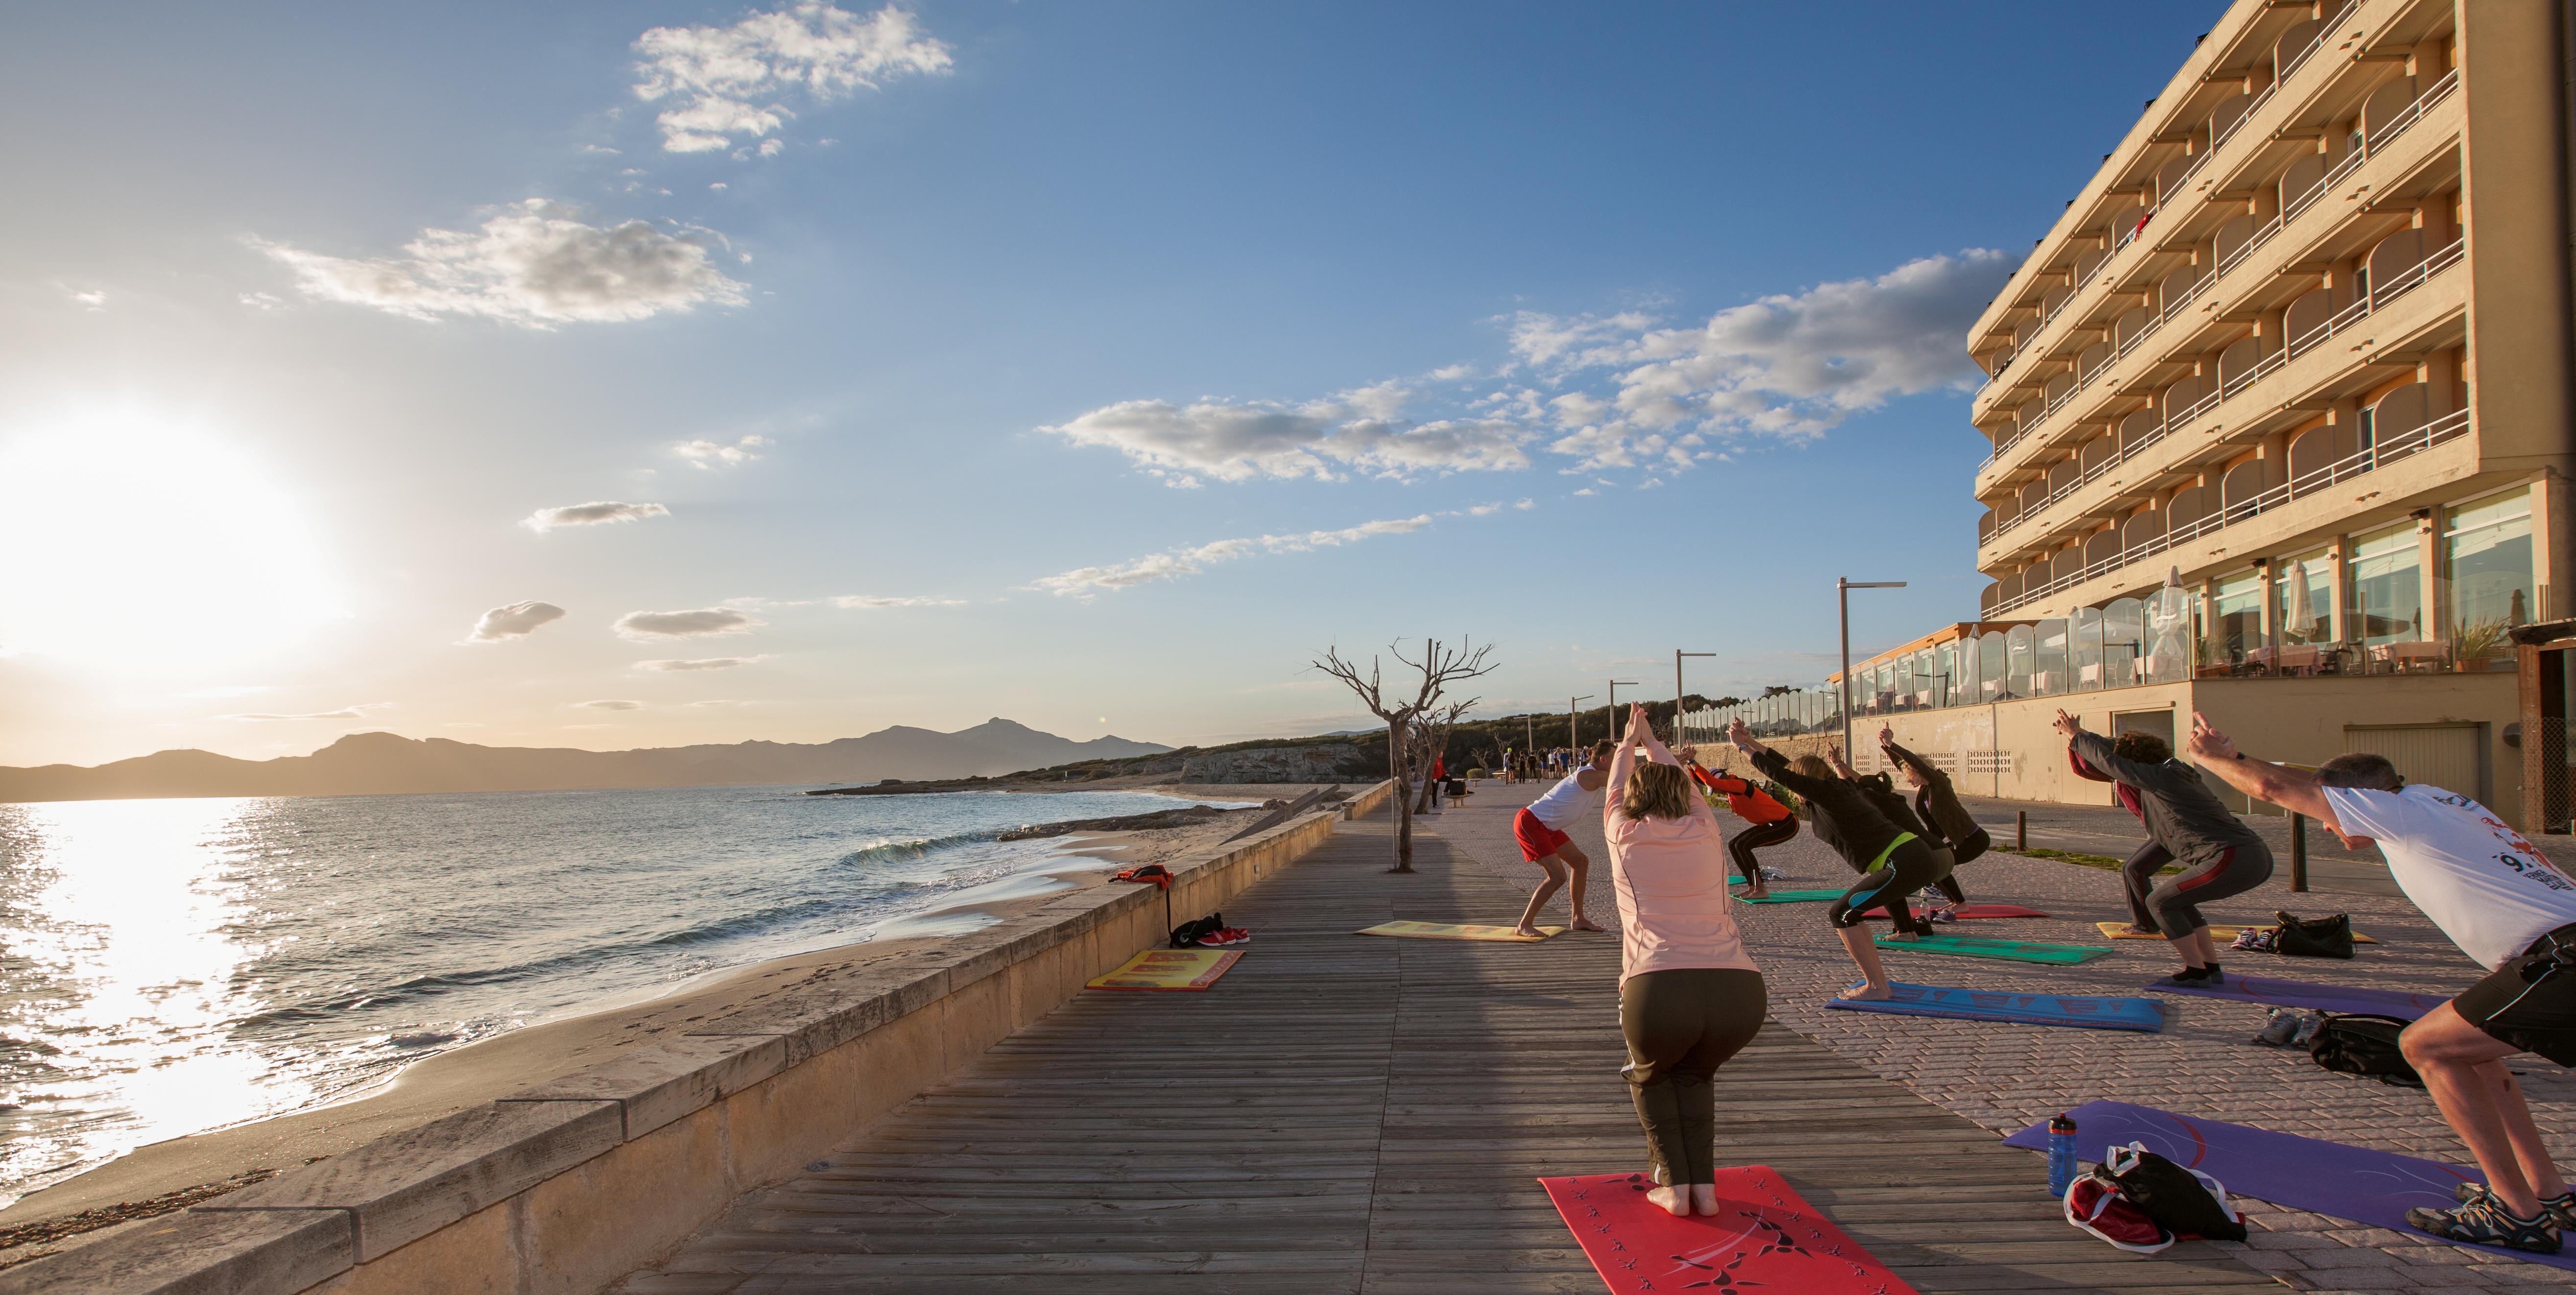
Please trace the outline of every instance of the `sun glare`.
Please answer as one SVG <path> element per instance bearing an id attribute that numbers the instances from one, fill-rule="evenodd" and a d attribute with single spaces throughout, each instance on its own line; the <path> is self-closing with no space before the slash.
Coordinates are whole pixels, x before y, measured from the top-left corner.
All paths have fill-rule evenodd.
<path id="1" fill-rule="evenodd" d="M 0 653 L 31 653 L 128 672 L 176 674 L 255 661 L 294 642 L 336 611 L 314 540 L 295 502 L 243 450 L 204 430 L 128 412 L 90 415 L 0 442 L 0 633 Z"/>

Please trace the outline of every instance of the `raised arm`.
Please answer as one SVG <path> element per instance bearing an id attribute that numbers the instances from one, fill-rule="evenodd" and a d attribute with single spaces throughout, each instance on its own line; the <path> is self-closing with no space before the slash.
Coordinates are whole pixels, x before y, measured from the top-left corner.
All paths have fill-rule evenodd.
<path id="1" fill-rule="evenodd" d="M 2110 738 L 2084 730 L 2076 717 L 2061 709 L 2051 726 L 2069 738 L 2071 753 L 2095 770 L 2108 775 L 2110 780 L 2137 786 L 2152 784 L 2155 780 L 2155 766 L 2143 764 L 2118 755 Z"/>
<path id="2" fill-rule="evenodd" d="M 1883 753 L 1891 760 L 1905 766 L 1927 782 L 1932 782 L 1935 771 L 1919 757 L 1894 741 L 1892 727 L 1883 726 L 1880 732 L 1880 741 Z"/>
<path id="3" fill-rule="evenodd" d="M 1640 745 L 1647 757 L 1657 763 L 1680 766 L 1682 763 L 1655 734 L 1644 706 L 1636 704 L 1633 708 L 1628 731 L 1632 736 L 1642 734 Z"/>
<path id="4" fill-rule="evenodd" d="M 2232 740 L 2195 711 L 2193 728 L 2187 747 L 2197 763 L 2241 793 L 2315 819 L 2341 837 L 2343 830 L 2313 773 L 2247 757 L 2237 750 Z"/>
<path id="5" fill-rule="evenodd" d="M 1627 782 L 1633 773 L 1637 755 L 1639 732 L 1633 720 L 1624 738 L 1615 751 L 1608 771 L 1602 809 L 1606 827 L 1615 812 Z"/>

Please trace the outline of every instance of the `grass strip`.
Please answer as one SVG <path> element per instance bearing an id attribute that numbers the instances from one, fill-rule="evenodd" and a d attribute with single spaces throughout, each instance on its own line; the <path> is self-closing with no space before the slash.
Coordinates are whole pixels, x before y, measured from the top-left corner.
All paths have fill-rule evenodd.
<path id="1" fill-rule="evenodd" d="M 2099 854 L 2031 847 L 2022 849 L 2004 851 L 2030 857 L 2065 862 L 2102 870 L 2119 871 L 2126 861 Z M 2180 864 L 2168 864 L 2159 870 L 2158 875 L 2177 874 L 2185 870 Z"/>

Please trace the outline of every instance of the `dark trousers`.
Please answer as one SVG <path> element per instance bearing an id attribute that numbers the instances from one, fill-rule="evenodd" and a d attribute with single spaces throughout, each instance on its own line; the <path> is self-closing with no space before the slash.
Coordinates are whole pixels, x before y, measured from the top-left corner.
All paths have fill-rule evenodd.
<path id="1" fill-rule="evenodd" d="M 1793 839 L 1797 832 L 1797 821 L 1794 817 L 1767 824 L 1748 824 L 1727 841 L 1727 849 L 1736 867 L 1748 883 L 1760 885 L 1759 865 L 1754 850 L 1783 843 Z"/>
<path id="2" fill-rule="evenodd" d="M 2147 905 L 2167 939 L 2181 938 L 2209 925 L 2196 905 L 2228 898 L 2253 890 L 2271 877 L 2274 862 L 2266 846 L 2258 842 L 2236 846 L 2158 885 L 2148 896 Z"/>
<path id="3" fill-rule="evenodd" d="M 1963 865 L 1982 855 L 1992 846 L 1991 835 L 1984 829 L 1980 828 L 1965 839 L 1952 844 L 1952 867 Z M 1934 884 L 1953 905 L 1966 903 L 1964 894 L 1953 873 L 1944 873 Z"/>
<path id="4" fill-rule="evenodd" d="M 2157 872 L 2172 862 L 2172 855 L 2158 842 L 2151 838 L 2138 847 L 2121 867 L 2124 894 L 2132 913 L 2134 926 L 2143 929 L 2160 929 L 2155 917 L 2148 907 L 2147 896 L 2155 889 Z"/>
<path id="5" fill-rule="evenodd" d="M 1653 1175 L 1660 1185 L 1714 1183 L 1714 1072 L 1757 1034 L 1767 1009 L 1767 995 L 1760 972 L 1747 969 L 1679 969 L 1639 973 L 1620 986 L 1620 1019 L 1631 1062 L 1623 1068 L 1647 1142 Z"/>
<path id="6" fill-rule="evenodd" d="M 1920 838 L 1905 840 L 1881 857 L 1876 866 L 1831 905 L 1830 920 L 1836 927 L 1853 927 L 1865 920 L 1864 913 L 1873 908 L 1884 908 L 1898 929 L 1924 935 L 1934 934 L 1931 924 L 1916 917 L 1908 901 L 1911 896 L 1947 875 L 1946 868 Z"/>

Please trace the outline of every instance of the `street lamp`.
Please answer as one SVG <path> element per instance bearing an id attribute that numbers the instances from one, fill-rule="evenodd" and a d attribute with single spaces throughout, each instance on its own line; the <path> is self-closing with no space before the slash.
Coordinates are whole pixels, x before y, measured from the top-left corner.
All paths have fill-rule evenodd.
<path id="1" fill-rule="evenodd" d="M 1615 737 L 1620 736 L 1618 713 L 1616 709 L 1616 687 L 1621 686 L 1636 686 L 1637 681 L 1623 681 L 1612 679 L 1608 681 L 1608 697 L 1607 706 L 1609 714 L 1609 723 L 1612 730 L 1611 736 Z"/>
<path id="2" fill-rule="evenodd" d="M 1676 704 L 1674 720 L 1673 741 L 1675 745 L 1685 744 L 1686 736 L 1682 730 L 1681 720 L 1684 710 L 1683 668 L 1682 663 L 1684 657 L 1712 657 L 1718 654 L 1705 652 L 1687 652 L 1675 650 L 1675 670 Z"/>
<path id="3" fill-rule="evenodd" d="M 1569 698 L 1569 751 L 1579 748 L 1579 711 L 1577 707 L 1581 700 L 1588 700 L 1590 694 Z"/>
<path id="4" fill-rule="evenodd" d="M 1851 722 L 1852 708 L 1848 618 L 1848 590 L 1865 588 L 1903 588 L 1907 582 L 1856 582 L 1837 577 L 1842 665 L 1839 688 L 1843 752 L 1848 760 L 1852 751 Z"/>

